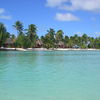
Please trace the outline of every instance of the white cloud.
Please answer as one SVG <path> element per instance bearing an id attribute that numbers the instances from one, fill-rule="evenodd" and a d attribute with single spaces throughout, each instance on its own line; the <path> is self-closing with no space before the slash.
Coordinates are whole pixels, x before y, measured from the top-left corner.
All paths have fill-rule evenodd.
<path id="1" fill-rule="evenodd" d="M 56 15 L 55 19 L 59 21 L 79 21 L 80 19 L 72 14 L 70 13 L 64 13 L 66 14 L 60 13 L 56 13 Z"/>
<path id="2" fill-rule="evenodd" d="M 100 0 L 47 0 L 47 5 L 50 7 L 58 7 L 58 8 L 70 11 L 73 10 L 73 11 L 76 10 L 84 10 L 89 11 L 100 12 Z"/>
<path id="3" fill-rule="evenodd" d="M 1 8 L 0 9 L 0 14 L 4 13 L 5 11 L 5 9 Z"/>
<path id="4" fill-rule="evenodd" d="M 9 15 L 5 15 L 6 12 L 4 8 L 0 8 L 0 19 L 10 20 L 12 17 Z"/>
<path id="5" fill-rule="evenodd" d="M 9 20 L 13 17 L 10 16 L 0 15 L 0 19 L 4 19 Z"/>

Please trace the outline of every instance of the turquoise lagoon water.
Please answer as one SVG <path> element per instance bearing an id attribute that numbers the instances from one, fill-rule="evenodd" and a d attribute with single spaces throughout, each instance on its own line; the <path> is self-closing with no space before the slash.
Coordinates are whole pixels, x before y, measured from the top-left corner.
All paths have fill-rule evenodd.
<path id="1" fill-rule="evenodd" d="M 25 52 L 21 52 L 13 51 L 15 52 L 10 51 L 10 52 L 5 51 L 0 51 L 0 100 L 100 100 L 100 51 L 43 51 Z"/>

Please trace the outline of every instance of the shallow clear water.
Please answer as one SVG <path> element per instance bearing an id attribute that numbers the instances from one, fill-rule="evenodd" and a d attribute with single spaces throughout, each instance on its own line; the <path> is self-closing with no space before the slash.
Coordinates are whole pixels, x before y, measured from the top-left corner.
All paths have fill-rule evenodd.
<path id="1" fill-rule="evenodd" d="M 11 52 L 13 51 L 7 52 L 8 51 L 2 52 L 0 50 L 0 100 L 100 100 L 100 51 L 44 51 L 24 52 L 16 52 L 18 51 Z"/>

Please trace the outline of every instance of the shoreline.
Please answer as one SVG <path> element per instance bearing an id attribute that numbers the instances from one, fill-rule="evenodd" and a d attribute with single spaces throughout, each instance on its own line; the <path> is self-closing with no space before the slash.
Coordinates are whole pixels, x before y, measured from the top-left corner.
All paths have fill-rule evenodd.
<path id="1" fill-rule="evenodd" d="M 0 51 L 83 51 L 81 50 L 85 51 L 89 51 L 100 50 L 100 49 L 96 49 L 92 48 L 88 49 L 84 49 L 78 48 L 80 49 L 72 48 L 57 48 L 51 49 L 53 48 L 48 49 L 44 48 L 29 48 L 25 49 L 21 48 L 0 48 Z"/>

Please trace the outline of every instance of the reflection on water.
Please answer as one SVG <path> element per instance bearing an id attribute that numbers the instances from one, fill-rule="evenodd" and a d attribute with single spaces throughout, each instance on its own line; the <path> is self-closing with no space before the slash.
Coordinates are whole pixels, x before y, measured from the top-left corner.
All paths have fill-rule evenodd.
<path id="1" fill-rule="evenodd" d="M 7 52 L 0 52 L 0 100 L 100 100 L 100 94 L 99 96 L 100 90 L 100 51 L 44 51 L 24 52 L 13 52 L 9 52 L 5 51 Z"/>

